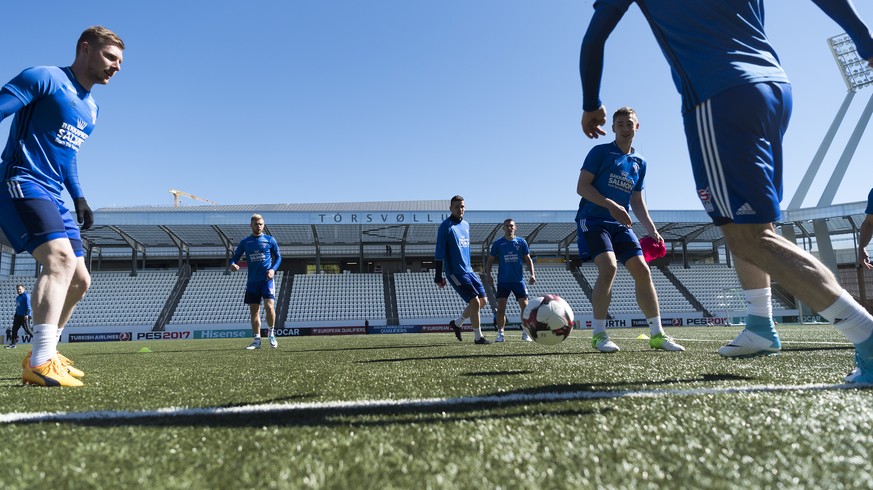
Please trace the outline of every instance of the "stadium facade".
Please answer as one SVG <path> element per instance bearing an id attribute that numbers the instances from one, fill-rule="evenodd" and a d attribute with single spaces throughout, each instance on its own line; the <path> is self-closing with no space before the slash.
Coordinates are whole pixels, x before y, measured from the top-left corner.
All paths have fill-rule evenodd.
<path id="1" fill-rule="evenodd" d="M 146 334 L 141 338 L 162 337 L 181 323 L 210 325 L 244 332 L 248 321 L 236 315 L 198 316 L 194 304 L 227 301 L 234 310 L 242 310 L 241 287 L 227 279 L 227 261 L 240 239 L 250 234 L 249 221 L 254 212 L 264 216 L 268 233 L 277 239 L 283 258 L 277 324 L 288 329 L 319 327 L 353 330 L 338 333 L 362 333 L 361 327 L 385 331 L 441 331 L 445 319 L 456 316 L 457 299 L 425 287 L 430 279 L 437 226 L 449 215 L 447 200 L 343 203 L 185 206 L 181 207 L 145 206 L 97 209 L 94 227 L 83 234 L 87 262 L 98 286 L 104 278 L 173 277 L 160 281 L 153 309 L 121 326 Z M 658 290 L 662 298 L 678 294 L 676 303 L 662 300 L 662 316 L 680 324 L 731 320 L 743 313 L 736 280 L 714 284 L 706 280 L 731 270 L 731 256 L 720 231 L 703 211 L 652 211 L 651 215 L 668 245 L 668 256 L 652 264 L 666 291 Z M 588 318 L 592 264 L 579 264 L 576 243 L 575 210 L 468 210 L 464 217 L 471 225 L 471 249 L 475 269 L 482 269 L 492 241 L 502 235 L 502 220 L 511 217 L 518 223 L 518 234 L 528 241 L 538 269 L 554 272 L 552 292 L 581 295 L 574 306 L 583 326 Z M 853 295 L 868 304 L 869 278 L 856 266 L 857 230 L 864 217 L 865 201 L 824 207 L 785 211 L 778 227 L 781 234 L 822 259 Z M 15 254 L 4 237 L 0 237 L 0 287 L 11 289 L 8 283 L 35 278 L 38 269 L 29 254 Z M 813 315 L 776 283 L 774 309 L 789 320 Z M 102 303 L 89 304 L 87 295 L 70 324 L 100 325 L 100 315 L 86 310 Z M 630 326 L 640 314 L 633 303 L 616 305 L 609 311 L 613 318 Z M 365 310 L 338 304 L 320 313 L 315 295 L 344 296 L 338 303 L 375 303 Z M 199 279 L 204 290 L 233 289 L 225 299 L 193 294 Z M 0 294 L 0 312 L 11 319 L 10 305 Z M 618 299 L 624 295 L 621 274 L 616 286 Z M 517 322 L 521 312 L 509 310 L 510 321 Z M 297 309 L 312 310 L 310 315 L 295 316 Z M 89 296 L 108 295 L 93 288 Z M 355 288 L 373 292 L 363 298 Z M 322 276 L 326 284 L 315 284 L 316 276 Z M 635 230 L 640 237 L 646 232 L 639 226 Z M 482 316 L 487 324 L 491 316 L 489 311 Z M 489 290 L 489 308 L 495 303 Z"/>

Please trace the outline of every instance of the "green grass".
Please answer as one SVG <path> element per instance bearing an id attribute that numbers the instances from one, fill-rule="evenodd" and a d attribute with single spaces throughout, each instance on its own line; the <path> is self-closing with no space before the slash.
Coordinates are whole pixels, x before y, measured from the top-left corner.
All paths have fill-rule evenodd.
<path id="1" fill-rule="evenodd" d="M 83 389 L 53 389 L 20 386 L 20 365 L 26 349 L 0 351 L 0 415 L 25 412 L 149 411 L 168 407 L 201 408 L 303 403 L 307 406 L 262 412 L 116 417 L 0 424 L 0 488 L 532 488 L 859 488 L 873 485 L 873 389 L 808 389 L 756 390 L 749 387 L 839 384 L 852 366 L 852 347 L 830 326 L 781 326 L 783 354 L 750 360 L 725 360 L 715 350 L 738 332 L 737 327 L 675 328 L 668 330 L 689 349 L 684 354 L 649 350 L 638 329 L 614 329 L 610 333 L 623 350 L 613 356 L 592 352 L 589 332 L 577 332 L 560 346 L 548 347 L 520 342 L 518 332 L 509 333 L 509 343 L 484 346 L 456 342 L 451 334 L 281 338 L 279 350 L 244 351 L 246 340 L 152 341 L 61 345 L 61 350 L 87 373 Z M 322 402 L 414 399 L 458 398 L 466 403 L 326 406 Z M 548 393 L 563 393 L 568 399 L 549 398 Z"/>

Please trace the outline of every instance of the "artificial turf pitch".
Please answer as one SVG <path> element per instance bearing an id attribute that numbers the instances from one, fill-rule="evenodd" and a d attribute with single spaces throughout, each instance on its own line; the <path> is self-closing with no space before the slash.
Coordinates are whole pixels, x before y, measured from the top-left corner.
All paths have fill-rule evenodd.
<path id="1" fill-rule="evenodd" d="M 639 329 L 613 329 L 610 335 L 623 350 L 605 355 L 591 349 L 589 331 L 576 331 L 565 343 L 550 347 L 522 342 L 517 331 L 507 333 L 507 343 L 475 346 L 469 333 L 461 344 L 450 334 L 422 334 L 281 338 L 279 349 L 244 350 L 246 339 L 61 344 L 61 351 L 86 372 L 84 388 L 54 389 L 21 386 L 20 371 L 27 348 L 0 351 L 0 488 L 340 488 L 344 489 L 427 488 L 860 488 L 873 486 L 873 390 L 841 385 L 853 362 L 852 346 L 830 326 L 780 325 L 784 351 L 777 356 L 744 360 L 724 360 L 715 351 L 738 332 L 738 327 L 686 327 L 667 330 L 688 349 L 683 354 L 650 350 Z"/>

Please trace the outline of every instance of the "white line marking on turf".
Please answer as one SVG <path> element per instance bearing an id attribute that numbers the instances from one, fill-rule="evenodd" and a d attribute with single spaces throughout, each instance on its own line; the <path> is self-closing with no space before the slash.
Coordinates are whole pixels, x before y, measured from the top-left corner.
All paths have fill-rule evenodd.
<path id="1" fill-rule="evenodd" d="M 742 393 L 756 393 L 802 391 L 822 391 L 870 388 L 870 385 L 850 384 L 809 384 L 805 385 L 764 385 L 737 387 L 659 390 L 615 391 L 582 391 L 527 394 L 493 395 L 449 398 L 343 401 L 276 404 L 263 404 L 233 407 L 184 408 L 172 407 L 141 411 L 42 412 L 0 414 L 0 424 L 51 422 L 69 422 L 99 420 L 103 421 L 171 417 L 216 416 L 333 410 L 358 410 L 387 408 L 394 409 L 427 407 L 432 408 L 482 404 L 491 405 L 524 402 L 549 402 L 625 398 L 650 398 L 666 396 L 691 396 Z"/>

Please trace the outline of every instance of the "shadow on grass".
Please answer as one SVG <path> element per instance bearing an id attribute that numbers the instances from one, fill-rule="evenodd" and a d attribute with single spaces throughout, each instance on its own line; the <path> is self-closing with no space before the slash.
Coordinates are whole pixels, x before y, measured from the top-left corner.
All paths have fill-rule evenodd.
<path id="1" fill-rule="evenodd" d="M 462 373 L 461 376 L 479 377 L 498 376 L 516 375 L 533 374 L 535 371 L 524 370 L 520 371 L 496 371 L 478 372 Z"/>
<path id="2" fill-rule="evenodd" d="M 237 403 L 174 412 L 161 410 L 138 412 L 97 412 L 59 415 L 16 422 L 16 424 L 51 423 L 64 423 L 92 427 L 113 427 L 128 426 L 151 427 L 224 427 L 259 428 L 267 426 L 294 427 L 382 427 L 400 425 L 454 423 L 464 421 L 527 418 L 532 416 L 585 417 L 612 411 L 610 407 L 591 408 L 587 405 L 568 407 L 567 403 L 576 404 L 583 402 L 625 397 L 630 393 L 621 389 L 627 386 L 647 386 L 682 383 L 689 384 L 747 381 L 753 378 L 726 374 L 702 374 L 696 377 L 684 379 L 666 379 L 657 381 L 560 385 L 549 385 L 481 395 L 439 399 L 383 401 L 329 402 L 280 406 L 269 406 L 311 397 L 311 394 L 271 399 L 267 401 Z"/>
<path id="3" fill-rule="evenodd" d="M 235 428 L 292 427 L 385 427 L 399 425 L 415 425 L 438 424 L 504 419 L 527 419 L 533 416 L 580 417 L 612 412 L 611 408 L 593 409 L 572 409 L 565 406 L 555 406 L 558 401 L 522 399 L 488 400 L 489 394 L 482 397 L 474 397 L 472 402 L 424 404 L 415 402 L 376 406 L 361 405 L 353 406 L 290 407 L 273 409 L 268 412 L 221 412 L 205 414 L 201 413 L 148 413 L 138 416 L 134 413 L 127 413 L 122 417 L 101 417 L 47 421 L 51 423 L 65 423 L 89 427 L 188 427 Z M 251 404 L 227 405 L 229 408 L 243 408 Z M 40 421 L 23 421 L 16 424 L 32 424 Z M 498 396 L 504 398 L 505 392 Z"/>
<path id="4" fill-rule="evenodd" d="M 828 346 L 821 346 L 799 347 L 785 347 L 784 344 L 780 352 L 794 352 L 817 351 L 829 351 L 850 350 L 854 350 L 854 345 L 848 344 L 850 345 Z"/>
<path id="5" fill-rule="evenodd" d="M 415 345 L 392 345 L 344 348 L 304 349 L 300 349 L 284 348 L 282 345 L 274 351 L 292 354 L 327 352 L 360 351 L 363 350 L 384 350 L 388 349 L 393 350 L 411 349 L 442 348 L 454 343 L 433 343 L 435 344 Z M 238 352 L 246 350 L 242 347 L 236 347 L 216 349 L 162 349 L 159 347 L 147 353 L 149 354 L 174 354 L 183 353 L 190 354 L 194 353 L 221 352 Z M 125 350 L 123 351 L 106 351 L 76 354 L 76 357 L 100 356 L 111 355 L 141 355 L 146 354 L 135 350 Z M 261 350 L 272 350 L 265 347 Z M 292 337 L 278 337 L 287 339 Z"/>

